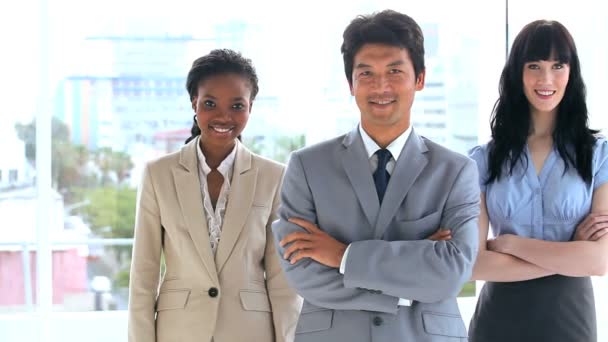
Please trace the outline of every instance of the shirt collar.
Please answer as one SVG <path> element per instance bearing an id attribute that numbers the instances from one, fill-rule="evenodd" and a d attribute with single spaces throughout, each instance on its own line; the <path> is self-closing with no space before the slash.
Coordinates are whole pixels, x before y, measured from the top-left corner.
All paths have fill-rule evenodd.
<path id="1" fill-rule="evenodd" d="M 232 151 L 228 155 L 220 164 L 217 169 L 222 175 L 225 178 L 229 177 L 230 172 L 232 169 L 234 164 L 238 141 Z M 199 137 L 196 144 L 197 146 L 197 155 L 199 162 L 199 167 L 202 171 L 206 177 L 211 171 L 211 169 L 206 162 L 206 159 L 204 155 L 200 146 L 200 137 Z"/>
<path id="2" fill-rule="evenodd" d="M 411 124 L 410 127 L 389 144 L 386 148 L 390 151 L 395 161 L 398 159 L 405 144 L 407 140 L 411 133 L 412 129 Z M 359 123 L 359 131 L 366 149 L 369 158 L 371 158 L 377 150 L 381 149 L 377 144 L 367 133 L 362 127 Z"/>

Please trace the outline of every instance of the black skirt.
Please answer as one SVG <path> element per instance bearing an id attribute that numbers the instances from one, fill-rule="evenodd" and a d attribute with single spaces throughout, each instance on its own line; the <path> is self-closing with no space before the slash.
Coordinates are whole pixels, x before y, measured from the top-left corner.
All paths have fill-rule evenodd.
<path id="1" fill-rule="evenodd" d="M 597 342 L 596 316 L 593 289 L 590 277 L 570 277 L 555 275 L 527 281 L 498 283 L 488 281 L 482 288 L 476 308 L 469 327 L 469 342 L 529 342 Z"/>

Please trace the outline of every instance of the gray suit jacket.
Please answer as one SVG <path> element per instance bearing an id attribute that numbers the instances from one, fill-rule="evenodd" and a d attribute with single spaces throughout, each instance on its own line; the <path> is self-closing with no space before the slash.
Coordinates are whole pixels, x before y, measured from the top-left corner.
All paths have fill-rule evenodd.
<path id="1" fill-rule="evenodd" d="M 470 278 L 478 247 L 479 190 L 477 169 L 473 161 L 419 136 L 412 131 L 392 174 L 383 202 L 380 207 L 366 152 L 359 133 L 356 129 L 346 135 L 293 153 L 284 178 L 278 220 L 273 223 L 273 231 L 277 242 L 290 233 L 304 230 L 286 220 L 292 217 L 299 217 L 315 223 L 336 239 L 350 245 L 344 276 L 337 269 L 324 266 L 310 259 L 304 259 L 292 266 L 282 258 L 282 266 L 290 283 L 305 300 L 296 331 L 296 342 L 349 341 L 355 342 L 380 341 L 466 341 L 467 332 L 457 305 L 456 297 L 464 283 Z M 452 229 L 452 240 L 436 242 L 424 239 L 440 227 Z M 414 300 L 411 307 L 398 307 L 399 297 Z M 278 252 L 282 255 L 284 249 L 278 246 Z"/>

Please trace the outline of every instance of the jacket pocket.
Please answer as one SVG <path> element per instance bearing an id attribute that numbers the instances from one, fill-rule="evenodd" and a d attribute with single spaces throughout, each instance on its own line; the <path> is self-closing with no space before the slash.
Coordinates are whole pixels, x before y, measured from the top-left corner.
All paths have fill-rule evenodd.
<path id="1" fill-rule="evenodd" d="M 425 228 L 433 224 L 438 222 L 441 218 L 441 211 L 436 211 L 429 214 L 419 218 L 415 219 L 407 218 L 403 217 L 399 217 L 397 214 L 395 220 L 401 224 L 416 227 L 420 227 Z"/>
<path id="2" fill-rule="evenodd" d="M 255 311 L 272 312 L 271 308 L 267 293 L 261 291 L 249 290 L 241 290 L 239 294 L 240 294 L 241 303 L 244 310 L 251 311 Z"/>
<path id="3" fill-rule="evenodd" d="M 439 210 L 416 219 L 401 219 L 397 216 L 395 219 L 396 228 L 399 229 L 400 235 L 400 239 L 405 240 L 416 240 L 425 239 L 439 228 L 442 214 Z"/>
<path id="4" fill-rule="evenodd" d="M 186 289 L 181 289 L 179 290 L 169 290 L 159 293 L 156 304 L 156 311 L 168 310 L 177 309 L 185 309 L 189 297 L 192 290 Z"/>
<path id="5" fill-rule="evenodd" d="M 428 334 L 435 335 L 464 338 L 468 336 L 463 320 L 459 315 L 455 315 L 442 313 L 428 312 L 423 312 L 422 315 L 424 329 Z"/>
<path id="6" fill-rule="evenodd" d="M 333 319 L 334 311 L 330 309 L 318 308 L 313 309 L 315 310 L 307 310 L 303 309 L 300 315 L 296 329 L 296 334 L 308 333 L 326 330 L 330 329 L 333 323 Z"/>

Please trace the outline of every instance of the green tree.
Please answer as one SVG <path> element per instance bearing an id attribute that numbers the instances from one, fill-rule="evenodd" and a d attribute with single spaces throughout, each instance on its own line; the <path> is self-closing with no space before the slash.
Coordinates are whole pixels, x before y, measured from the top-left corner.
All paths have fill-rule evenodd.
<path id="1" fill-rule="evenodd" d="M 91 189 L 83 189 L 79 197 L 88 200 L 89 204 L 79 210 L 80 214 L 90 225 L 91 230 L 98 236 L 108 238 L 133 238 L 133 230 L 135 219 L 136 195 L 136 190 L 122 186 L 117 187 L 113 186 L 109 187 L 99 187 Z M 127 264 L 130 258 L 132 249 L 131 246 L 114 246 L 110 248 L 116 252 L 119 263 L 123 264 Z"/>
<path id="2" fill-rule="evenodd" d="M 51 174 L 53 187 L 63 195 L 66 203 L 72 203 L 74 198 L 71 188 L 95 186 L 94 175 L 87 174 L 86 170 L 86 166 L 89 159 L 89 152 L 85 146 L 72 144 L 69 139 L 70 135 L 69 128 L 62 121 L 57 118 L 53 117 L 51 125 Z M 25 142 L 27 160 L 33 165 L 35 165 L 36 153 L 36 124 L 34 120 L 29 124 L 16 124 L 15 127 L 18 137 Z"/>
<path id="3" fill-rule="evenodd" d="M 244 136 L 246 137 L 242 137 L 242 142 L 248 149 L 254 153 L 261 155 L 264 155 L 264 152 L 265 146 L 263 142 L 264 137 L 262 136 Z"/>
<path id="4" fill-rule="evenodd" d="M 305 135 L 301 134 L 300 135 L 290 136 L 281 136 L 276 139 L 274 146 L 274 152 L 273 159 L 280 162 L 285 163 L 289 157 L 290 153 L 300 148 L 304 147 L 306 142 Z"/>
<path id="5" fill-rule="evenodd" d="M 101 172 L 101 185 L 104 186 L 115 183 L 122 184 L 129 175 L 130 171 L 133 167 L 133 164 L 130 157 L 127 153 L 119 151 L 115 151 L 107 147 L 103 147 L 94 152 L 94 159 L 95 163 L 99 168 Z"/>
<path id="6" fill-rule="evenodd" d="M 90 204 L 82 208 L 81 213 L 87 220 L 91 226 L 91 230 L 100 236 L 111 238 L 132 238 L 135 218 L 136 190 L 124 186 L 116 187 L 113 186 L 109 187 L 99 187 L 91 189 L 85 189 L 83 193 L 83 197 L 88 200 Z"/>

